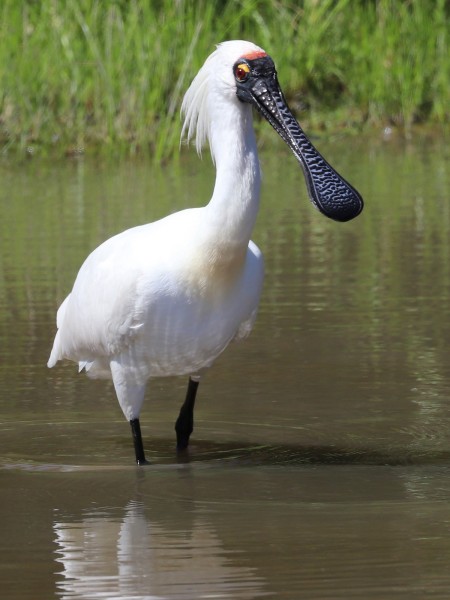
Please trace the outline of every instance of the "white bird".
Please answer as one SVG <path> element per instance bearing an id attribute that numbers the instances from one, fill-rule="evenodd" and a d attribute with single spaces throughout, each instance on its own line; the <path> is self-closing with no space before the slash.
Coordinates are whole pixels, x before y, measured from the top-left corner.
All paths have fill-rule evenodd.
<path id="1" fill-rule="evenodd" d="M 186 449 L 193 426 L 194 403 L 200 378 L 232 340 L 245 338 L 252 329 L 262 288 L 264 268 L 262 253 L 250 239 L 259 207 L 260 187 L 260 169 L 252 120 L 252 104 L 267 119 L 289 146 L 303 167 L 311 200 L 322 213 L 336 220 L 345 221 L 358 215 L 363 208 L 362 197 L 325 160 L 311 144 L 290 112 L 278 83 L 274 62 L 261 48 L 247 41 L 229 41 L 218 45 L 197 74 L 183 100 L 184 132 L 189 140 L 195 137 L 197 151 L 208 141 L 216 169 L 216 178 L 212 198 L 205 207 L 184 210 L 154 222 L 127 230 L 107 240 L 92 252 L 81 267 L 72 290 L 58 310 L 56 335 L 48 364 L 52 368 L 61 359 L 73 360 L 93 378 L 111 378 L 124 415 L 131 425 L 137 464 L 146 464 L 139 419 L 147 381 L 153 377 L 189 375 L 188 392 L 176 423 L 177 449 Z"/>

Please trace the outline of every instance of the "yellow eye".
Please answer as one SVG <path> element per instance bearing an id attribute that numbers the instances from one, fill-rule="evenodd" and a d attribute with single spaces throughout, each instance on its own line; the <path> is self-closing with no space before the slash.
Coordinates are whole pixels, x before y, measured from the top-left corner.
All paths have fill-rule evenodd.
<path id="1" fill-rule="evenodd" d="M 245 63 L 241 63 L 236 66 L 235 71 L 235 78 L 239 81 L 245 81 L 245 80 L 248 76 L 250 72 L 250 67 Z"/>

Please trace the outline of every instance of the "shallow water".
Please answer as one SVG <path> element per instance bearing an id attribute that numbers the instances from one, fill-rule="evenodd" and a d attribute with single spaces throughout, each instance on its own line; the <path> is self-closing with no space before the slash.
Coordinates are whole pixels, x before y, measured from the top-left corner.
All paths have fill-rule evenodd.
<path id="1" fill-rule="evenodd" d="M 251 338 L 224 353 L 199 387 L 195 428 L 189 455 L 176 458 L 173 425 L 185 391 L 185 379 L 156 380 L 150 385 L 141 419 L 150 468 L 134 468 L 131 437 L 109 383 L 86 380 L 71 363 L 48 371 L 45 366 L 55 330 L 54 316 L 86 254 L 109 235 L 185 207 L 203 204 L 210 196 L 214 173 L 206 155 L 202 162 L 185 152 L 180 163 L 154 168 L 145 163 L 80 160 L 0 163 L 0 419 L 1 437 L 0 458 L 1 508 L 0 579 L 3 596 L 9 599 L 72 598 L 171 599 L 218 598 L 369 599 L 450 597 L 450 310 L 450 255 L 449 152 L 444 142 L 422 140 L 408 146 L 397 140 L 338 139 L 316 141 L 327 158 L 361 191 L 367 203 L 363 215 L 351 223 L 339 224 L 324 219 L 307 201 L 304 181 L 294 159 L 279 146 L 274 153 L 262 152 L 264 179 L 261 211 L 253 238 L 265 253 L 267 275 L 259 316 Z"/>

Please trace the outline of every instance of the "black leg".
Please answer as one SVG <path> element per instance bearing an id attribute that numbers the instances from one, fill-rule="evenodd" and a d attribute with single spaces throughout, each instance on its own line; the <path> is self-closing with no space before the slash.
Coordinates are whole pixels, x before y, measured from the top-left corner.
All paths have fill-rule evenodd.
<path id="1" fill-rule="evenodd" d="M 182 450 L 186 449 L 189 443 L 189 438 L 193 430 L 194 418 L 193 419 L 196 395 L 199 382 L 189 378 L 188 388 L 185 401 L 181 408 L 178 418 L 175 425 L 175 429 L 177 437 L 177 450 Z"/>
<path id="2" fill-rule="evenodd" d="M 141 432 L 139 418 L 130 420 L 136 458 L 136 463 L 139 465 L 144 465 L 149 464 L 145 457 Z"/>

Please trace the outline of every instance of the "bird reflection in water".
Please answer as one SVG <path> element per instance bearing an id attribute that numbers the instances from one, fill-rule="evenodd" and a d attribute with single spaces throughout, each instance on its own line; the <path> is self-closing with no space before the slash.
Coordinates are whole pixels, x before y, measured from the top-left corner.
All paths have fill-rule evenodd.
<path id="1" fill-rule="evenodd" d="M 55 540 L 58 547 L 56 560 L 62 565 L 62 579 L 58 585 L 58 596 L 64 599 L 72 598 L 87 599 L 96 598 L 146 600 L 161 598 L 193 598 L 210 597 L 250 599 L 265 596 L 264 583 L 261 577 L 255 575 L 252 568 L 238 564 L 238 559 L 223 548 L 217 535 L 204 517 L 194 518 L 190 529 L 176 529 L 157 523 L 150 522 L 145 513 L 144 505 L 139 501 L 132 500 L 127 504 L 122 520 L 103 510 L 90 513 L 78 522 L 67 522 L 58 519 L 54 524 Z"/>

